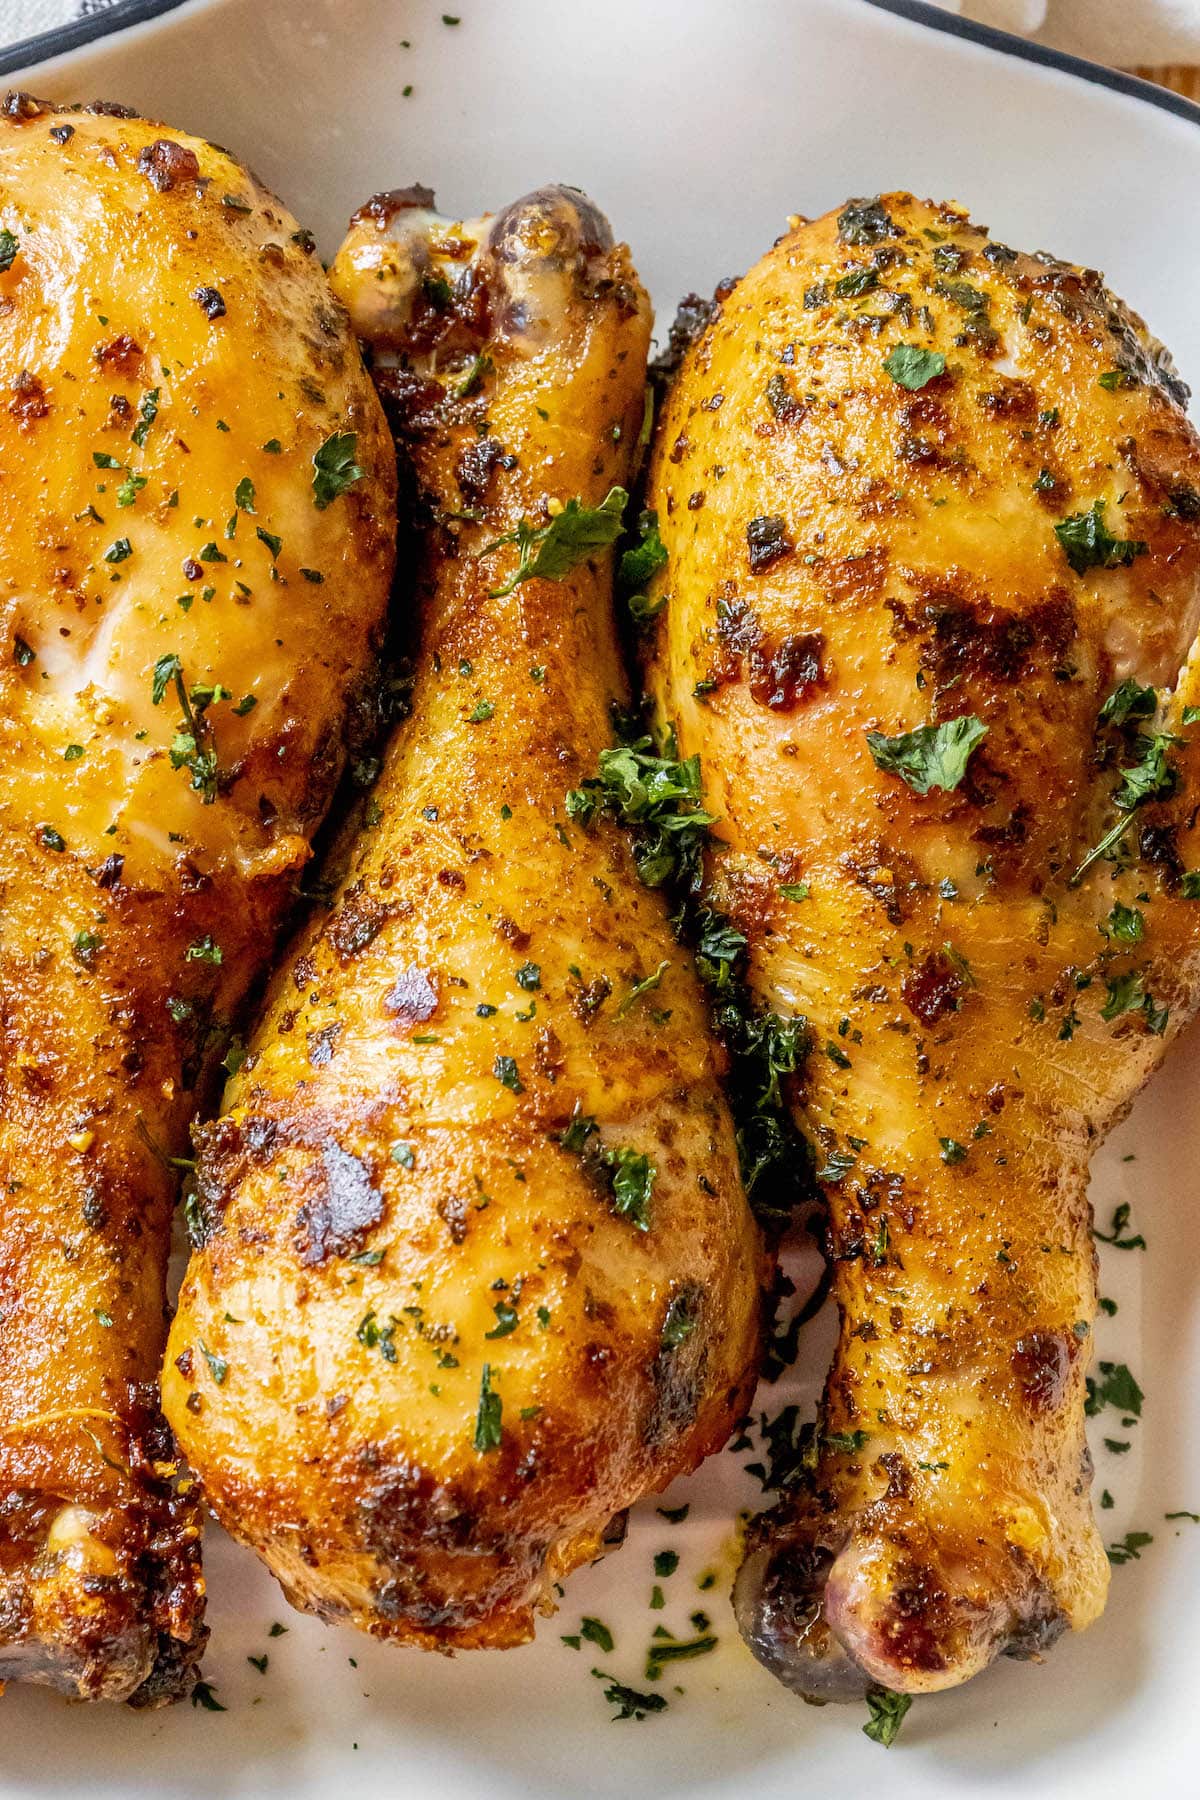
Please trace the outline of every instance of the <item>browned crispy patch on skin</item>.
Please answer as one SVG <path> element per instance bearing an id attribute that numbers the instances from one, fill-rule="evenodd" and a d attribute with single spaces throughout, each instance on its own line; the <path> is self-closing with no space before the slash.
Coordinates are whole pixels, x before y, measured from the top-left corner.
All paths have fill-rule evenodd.
<path id="1" fill-rule="evenodd" d="M 822 682 L 825 672 L 823 662 L 824 640 L 819 632 L 784 635 L 772 640 L 766 638 L 756 614 L 747 603 L 732 598 L 718 602 L 717 635 L 720 647 L 716 661 L 710 666 L 709 679 L 717 686 L 737 679 L 743 667 L 747 670 L 750 691 L 757 702 L 776 711 L 791 712 Z"/>
<path id="2" fill-rule="evenodd" d="M 323 1263 L 331 1256 L 345 1257 L 362 1248 L 368 1233 L 383 1218 L 384 1202 L 368 1167 L 359 1159 L 332 1143 L 322 1148 L 319 1164 L 309 1165 L 308 1196 L 297 1215 L 296 1244 L 300 1262 L 307 1266 Z"/>
<path id="3" fill-rule="evenodd" d="M 918 967 L 908 970 L 901 979 L 901 992 L 907 1007 L 924 1025 L 931 1026 L 958 1010 L 965 987 L 963 975 L 943 953 L 930 952 Z"/>
<path id="4" fill-rule="evenodd" d="M 905 571 L 909 583 L 920 596 L 918 602 L 889 601 L 898 638 L 920 638 L 919 664 L 941 689 L 967 678 L 993 684 L 1014 684 L 1044 670 L 1051 672 L 1061 665 L 1077 632 L 1074 606 L 1068 594 L 1061 589 L 1019 613 L 978 604 L 965 597 L 956 584 L 939 582 L 914 571 Z"/>
<path id="5" fill-rule="evenodd" d="M 340 847 L 340 889 L 278 973 L 223 1118 L 200 1135 L 196 1206 L 206 1238 L 186 1280 L 170 1346 L 176 1358 L 201 1342 L 228 1365 L 222 1383 L 210 1382 L 203 1358 L 165 1370 L 166 1407 L 220 1519 L 263 1554 L 296 1604 L 392 1640 L 445 1650 L 522 1643 L 562 1577 L 606 1547 L 613 1517 L 720 1445 L 746 1402 L 758 1345 L 760 1248 L 741 1188 L 734 1138 L 694 969 L 672 933 L 661 896 L 638 883 L 625 834 L 606 816 L 583 828 L 565 804 L 611 742 L 611 707 L 628 703 L 612 615 L 611 556 L 597 551 L 554 580 L 517 581 L 517 526 L 544 532 L 572 499 L 592 508 L 629 476 L 643 410 L 649 311 L 627 257 L 589 201 L 551 187 L 474 226 L 430 219 L 423 205 L 384 203 L 359 216 L 335 268 L 335 284 L 375 347 L 376 372 L 423 515 L 415 587 L 422 632 L 410 714 L 388 745 L 371 799 L 376 822 Z M 368 1172 L 349 1180 L 344 1220 L 327 1217 L 330 1145 Z M 336 1028 L 331 1057 L 314 1070 L 303 1043 Z M 653 1006 L 629 1000 L 652 977 Z"/>
<path id="6" fill-rule="evenodd" d="M 367 948 L 383 927 L 388 917 L 388 909 L 370 897 L 350 891 L 329 927 L 329 940 L 343 962 L 348 963 Z"/>
<path id="7" fill-rule="evenodd" d="M 385 1013 L 400 1024 L 411 1026 L 429 1021 L 437 1010 L 438 1000 L 437 988 L 426 971 L 414 965 L 402 970 L 383 996 L 381 1004 Z"/>
<path id="8" fill-rule="evenodd" d="M 158 1704 L 187 1693 L 205 1637 L 196 1487 L 179 1476 L 156 1396 L 176 1164 L 188 1152 L 187 1121 L 206 1102 L 240 1002 L 272 945 L 343 761 L 349 698 L 369 684 L 393 559 L 394 462 L 381 411 L 324 281 L 284 208 L 224 152 L 111 107 L 64 111 L 17 94 L 0 108 L 0 191 L 22 197 L 17 253 L 0 278 L 5 328 L 0 348 L 0 584 L 0 1191 L 0 1679 L 43 1681 L 73 1695 Z M 314 455 L 337 432 L 353 433 L 361 476 L 324 511 L 314 505 Z M 192 752 L 174 679 L 154 698 L 162 658 L 203 713 Z M 228 316 L 213 324 L 191 297 L 205 287 L 224 295 Z M 222 536 L 193 522 L 233 516 L 237 539 Z M 54 508 L 47 513 L 46 470 L 54 469 Z"/>
<path id="9" fill-rule="evenodd" d="M 997 245 L 959 210 L 896 193 L 794 227 L 703 322 L 660 411 L 647 490 L 669 559 L 647 592 L 666 603 L 643 634 L 651 691 L 683 754 L 701 757 L 707 807 L 720 818 L 702 897 L 746 932 L 749 987 L 761 1005 L 807 1018 L 816 1046 L 793 1102 L 831 1168 L 829 1241 L 842 1327 L 819 1420 L 814 1468 L 752 1532 L 737 1604 L 751 1646 L 789 1685 L 818 1697 L 843 1697 L 873 1680 L 911 1693 L 955 1685 L 1002 1653 L 1029 1655 L 1100 1614 L 1108 1568 L 1090 1508 L 1082 1420 L 1096 1277 L 1086 1193 L 1087 1160 L 1200 999 L 1200 914 L 1181 903 L 1183 874 L 1200 865 L 1197 746 L 1182 720 L 1200 691 L 1200 451 L 1170 359 L 1094 273 Z M 776 713 L 751 691 L 750 648 L 820 633 L 823 679 L 792 712 Z M 1164 803 L 1135 810 L 1119 855 L 1086 860 L 1116 822 L 1119 773 L 1142 759 L 1159 731 L 1179 781 Z M 1105 699 L 1124 681 L 1165 691 L 1160 711 L 1121 730 L 1099 720 Z M 974 718 L 987 728 L 963 768 L 920 767 L 932 734 Z M 745 905 L 785 861 L 803 870 L 804 905 Z"/>
<path id="10" fill-rule="evenodd" d="M 200 178 L 200 163 L 193 149 L 174 140 L 160 138 L 142 148 L 137 157 L 137 167 L 158 193 L 167 193 L 183 182 L 197 182 Z"/>

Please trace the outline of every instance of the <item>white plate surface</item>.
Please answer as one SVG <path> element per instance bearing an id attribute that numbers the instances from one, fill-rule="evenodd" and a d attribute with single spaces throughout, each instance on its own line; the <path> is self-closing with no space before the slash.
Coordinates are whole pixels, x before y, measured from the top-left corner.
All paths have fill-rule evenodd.
<path id="1" fill-rule="evenodd" d="M 0 1711 L 0 1798 L 340 1800 L 346 1794 L 461 1800 L 645 1794 L 675 1800 L 885 1789 L 893 1800 L 1043 1800 L 1060 1796 L 1195 1796 L 1200 1765 L 1200 1525 L 1164 1522 L 1164 1512 L 1200 1506 L 1199 1363 L 1195 1210 L 1200 1194 L 1200 1034 L 1194 1031 L 1097 1161 L 1092 1197 L 1102 1221 L 1127 1198 L 1148 1251 L 1102 1251 L 1102 1287 L 1121 1307 L 1097 1327 L 1099 1354 L 1128 1362 L 1148 1395 L 1125 1455 L 1103 1449 L 1114 1416 L 1096 1421 L 1097 1485 L 1116 1497 L 1103 1519 L 1111 1542 L 1133 1527 L 1155 1534 L 1140 1560 L 1116 1569 L 1105 1620 L 1037 1666 L 1004 1663 L 964 1690 L 916 1705 L 890 1753 L 863 1738 L 859 1708 L 810 1710 L 778 1688 L 740 1646 L 728 1607 L 735 1514 L 758 1490 L 728 1453 L 666 1497 L 692 1503 L 687 1524 L 668 1526 L 648 1503 L 635 1513 L 624 1549 L 570 1581 L 561 1612 L 521 1651 L 443 1659 L 387 1649 L 293 1615 L 253 1559 L 212 1533 L 208 1553 L 213 1641 L 206 1671 L 228 1711 L 135 1715 L 12 1688 Z M 630 244 L 667 325 L 677 296 L 748 266 L 797 210 L 813 215 L 848 196 L 899 186 L 964 202 L 1003 238 L 1099 266 L 1172 347 L 1183 372 L 1200 386 L 1199 128 L 1145 102 L 846 0 L 451 0 L 462 22 L 451 27 L 430 0 L 191 0 L 176 13 L 30 72 L 27 85 L 58 98 L 112 98 L 225 143 L 254 166 L 332 251 L 350 209 L 377 188 L 425 179 L 448 211 L 495 207 L 549 178 L 585 186 Z M 592 1663 L 642 1687 L 644 1651 L 656 1622 L 685 1634 L 697 1606 L 710 1613 L 722 1644 L 711 1657 L 681 1665 L 667 1712 L 642 1722 L 612 1723 Z M 798 1380 L 763 1404 L 816 1395 L 829 1322 L 811 1327 Z M 586 1613 L 605 1620 L 617 1638 L 612 1656 L 560 1643 Z M 681 1552 L 664 1612 L 647 1611 L 656 1550 Z M 269 1653 L 265 1675 L 246 1660 Z"/>

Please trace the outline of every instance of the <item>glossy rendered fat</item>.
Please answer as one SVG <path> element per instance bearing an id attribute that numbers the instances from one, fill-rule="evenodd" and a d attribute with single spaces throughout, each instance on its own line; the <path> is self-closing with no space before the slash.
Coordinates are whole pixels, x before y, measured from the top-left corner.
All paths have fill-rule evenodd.
<path id="1" fill-rule="evenodd" d="M 203 1138 L 197 1188 L 209 1238 L 190 1264 L 168 1350 L 165 1408 L 224 1525 L 262 1553 L 295 1603 L 393 1639 L 438 1648 L 503 1646 L 527 1639 L 558 1578 L 599 1551 L 613 1516 L 721 1444 L 744 1402 L 757 1347 L 760 1260 L 698 984 L 659 895 L 640 886 L 623 832 L 603 817 L 584 829 L 565 804 L 612 740 L 611 706 L 628 702 L 613 629 L 611 553 L 599 549 L 556 581 L 530 579 L 501 594 L 518 567 L 516 546 L 488 547 L 524 522 L 538 531 L 572 501 L 593 508 L 631 474 L 642 417 L 649 310 L 625 252 L 581 195 L 549 188 L 474 226 L 436 220 L 419 190 L 382 197 L 363 210 L 334 273 L 356 321 L 390 351 L 380 369 L 423 511 L 417 592 L 422 629 L 410 712 L 388 747 L 331 902 L 280 970 L 222 1118 Z M 643 1163 L 642 1207 L 621 1213 L 605 1154 Z"/>
<path id="2" fill-rule="evenodd" d="M 1083 1407 L 1096 1303 L 1087 1160 L 1195 1007 L 1200 918 L 1183 881 L 1195 828 L 1190 673 L 1143 727 L 1176 733 L 1177 796 L 1133 815 L 1120 852 L 1077 871 L 1113 822 L 1118 770 L 1145 749 L 1134 733 L 1097 727 L 1101 705 L 1121 681 L 1174 685 L 1196 636 L 1200 453 L 1166 357 L 1093 274 L 996 245 L 960 211 L 893 194 L 793 228 L 721 301 L 682 364 L 658 426 L 648 492 L 669 554 L 647 666 L 661 718 L 675 723 L 681 755 L 701 754 L 707 807 L 719 816 L 707 897 L 747 934 L 750 986 L 765 1006 L 811 1021 L 811 1052 L 794 1100 L 824 1183 L 841 1326 L 811 1479 L 753 1530 L 738 1605 L 751 1646 L 788 1683 L 815 1696 L 842 1696 L 873 1680 L 907 1691 L 953 1685 L 1003 1650 L 1026 1656 L 1101 1612 L 1109 1571 L 1090 1507 Z M 961 783 L 920 794 L 873 760 L 866 733 L 898 734 L 965 714 L 987 726 Z M 1072 567 L 1054 527 L 1097 506 L 1112 547 Z"/>
<path id="3" fill-rule="evenodd" d="M 0 1235 L 0 1679 L 34 1678 L 87 1697 L 166 1699 L 185 1689 L 203 1636 L 197 1511 L 176 1483 L 157 1396 L 171 1202 L 203 1074 L 224 1052 L 230 1018 L 289 904 L 339 765 L 348 694 L 362 683 L 387 595 L 393 549 L 394 463 L 378 402 L 305 233 L 223 150 L 113 110 L 54 111 L 14 95 L 0 114 Z M 354 485 L 318 510 L 312 457 L 333 433 L 353 433 Z M 189 740 L 174 676 L 154 669 L 174 657 L 199 726 Z"/>

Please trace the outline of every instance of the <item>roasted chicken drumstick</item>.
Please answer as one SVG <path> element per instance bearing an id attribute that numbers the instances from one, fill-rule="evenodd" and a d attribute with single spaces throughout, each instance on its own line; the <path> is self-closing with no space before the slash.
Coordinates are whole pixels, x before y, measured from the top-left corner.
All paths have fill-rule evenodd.
<path id="1" fill-rule="evenodd" d="M 164 1279 L 176 1169 L 204 1073 L 224 1054 L 230 1017 L 269 949 L 340 767 L 348 694 L 365 680 L 387 595 L 394 544 L 394 459 L 380 407 L 306 233 L 225 151 L 110 108 L 57 111 L 15 94 L 0 113 L 0 443 L 0 1181 L 0 1679 L 36 1679 L 85 1697 L 167 1699 L 186 1688 L 204 1634 L 196 1509 L 176 1485 L 155 1385 L 165 1336 Z"/>
<path id="2" fill-rule="evenodd" d="M 485 221 L 456 225 L 433 216 L 421 190 L 382 196 L 362 210 L 333 275 L 376 359 L 421 505 L 420 640 L 412 711 L 389 744 L 332 901 L 281 969 L 221 1119 L 201 1134 L 197 1195 L 206 1241 L 191 1262 L 169 1344 L 164 1406 L 219 1518 L 264 1556 L 295 1603 L 395 1640 L 444 1649 L 519 1644 L 565 1572 L 598 1553 L 614 1515 L 721 1444 L 744 1401 L 757 1341 L 759 1256 L 696 978 L 658 894 L 639 884 L 621 826 L 592 810 L 586 781 L 612 742 L 611 708 L 627 701 L 611 613 L 611 546 L 642 423 L 648 306 L 624 251 L 583 196 L 549 187 Z"/>
<path id="3" fill-rule="evenodd" d="M 699 754 L 715 833 L 705 897 L 744 934 L 746 979 L 763 1007 L 810 1021 L 810 1051 L 794 1108 L 818 1155 L 841 1326 L 808 1480 L 752 1529 L 736 1601 L 750 1646 L 788 1684 L 815 1698 L 845 1697 L 874 1682 L 911 1693 L 958 1684 L 1000 1652 L 1029 1657 L 1102 1611 L 1109 1568 L 1091 1512 L 1083 1409 L 1096 1299 L 1087 1160 L 1195 1009 L 1200 948 L 1194 647 L 1200 608 L 1200 449 L 1167 357 L 1094 274 L 993 242 L 960 211 L 896 194 L 794 228 L 720 302 L 680 368 L 658 429 L 648 494 L 670 559 L 651 589 L 650 682 L 683 756 Z"/>

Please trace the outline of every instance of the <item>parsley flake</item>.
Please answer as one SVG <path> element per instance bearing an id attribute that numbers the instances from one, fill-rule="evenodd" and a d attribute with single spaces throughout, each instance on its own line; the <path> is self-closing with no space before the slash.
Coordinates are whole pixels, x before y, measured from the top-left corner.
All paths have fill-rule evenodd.
<path id="1" fill-rule="evenodd" d="M 339 433 L 334 432 L 314 453 L 312 489 L 316 508 L 322 510 L 364 476 L 366 471 L 354 461 L 357 449 L 357 434 L 353 432 Z"/>
<path id="2" fill-rule="evenodd" d="M 1086 512 L 1071 515 L 1054 526 L 1055 534 L 1071 569 L 1077 574 L 1082 574 L 1093 568 L 1109 569 L 1131 564 L 1135 558 L 1147 552 L 1148 546 L 1144 541 L 1117 538 L 1109 532 L 1104 522 L 1105 501 L 1097 499 Z"/>
<path id="3" fill-rule="evenodd" d="M 873 1686 L 867 1691 L 866 1698 L 869 1714 L 868 1722 L 862 1727 L 864 1733 L 873 1741 L 887 1747 L 891 1746 L 896 1737 L 912 1703 L 912 1695 L 900 1694 L 879 1686 Z"/>
<path id="4" fill-rule="evenodd" d="M 624 489 L 614 486 L 597 508 L 585 507 L 577 497 L 572 499 L 545 525 L 537 528 L 522 520 L 516 530 L 491 541 L 478 553 L 481 558 L 508 544 L 518 545 L 518 567 L 507 582 L 489 592 L 489 598 L 501 598 L 513 592 L 518 585 L 532 578 L 559 581 L 592 555 L 609 547 L 620 534 L 628 495 Z"/>
<path id="5" fill-rule="evenodd" d="M 935 725 L 927 725 L 890 737 L 877 731 L 866 732 L 867 744 L 875 764 L 884 772 L 898 774 L 917 794 L 924 795 L 935 787 L 952 792 L 963 780 L 971 754 L 986 735 L 988 728 L 976 715 L 966 715 Z"/>
<path id="6" fill-rule="evenodd" d="M 910 391 L 917 391 L 943 374 L 946 367 L 945 356 L 940 352 L 927 350 L 915 345 L 901 344 L 895 346 L 884 361 L 883 367 L 895 383 Z"/>
<path id="7" fill-rule="evenodd" d="M 473 1441 L 474 1449 L 480 1453 L 486 1453 L 499 1448 L 502 1440 L 502 1401 L 491 1385 L 491 1364 L 485 1363 L 482 1368 L 480 1390 Z"/>

